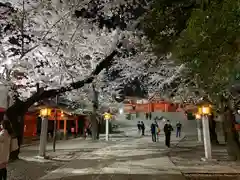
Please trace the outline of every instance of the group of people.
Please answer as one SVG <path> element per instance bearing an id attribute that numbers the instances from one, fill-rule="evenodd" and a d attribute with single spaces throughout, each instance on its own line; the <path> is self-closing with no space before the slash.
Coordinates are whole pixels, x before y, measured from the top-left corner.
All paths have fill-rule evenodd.
<path id="1" fill-rule="evenodd" d="M 169 120 L 167 120 L 165 124 L 163 129 L 165 136 L 165 145 L 168 147 L 170 147 L 171 136 L 171 132 L 174 130 Z M 150 129 L 152 137 L 152 140 L 153 142 L 157 142 L 159 138 L 160 130 L 161 132 L 160 127 L 156 119 L 151 125 Z M 181 133 L 182 125 L 180 122 L 177 122 L 176 127 L 176 138 L 181 137 Z M 145 126 L 143 122 L 144 121 L 139 121 L 137 125 L 138 127 L 138 131 L 143 133 L 141 134 L 144 135 L 145 131 Z"/>

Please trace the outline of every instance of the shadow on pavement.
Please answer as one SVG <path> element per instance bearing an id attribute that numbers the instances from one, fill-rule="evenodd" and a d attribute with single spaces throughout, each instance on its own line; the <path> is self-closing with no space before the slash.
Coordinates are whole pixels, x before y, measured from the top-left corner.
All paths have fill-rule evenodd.
<path id="1" fill-rule="evenodd" d="M 228 179 L 236 179 L 235 176 L 238 177 L 238 173 L 240 173 L 240 163 L 238 162 L 229 161 L 226 148 L 221 145 L 212 145 L 212 156 L 213 160 L 209 161 L 203 161 L 200 159 L 205 157 L 203 144 L 197 143 L 197 137 L 186 136 L 188 137 L 179 143 L 176 147 L 169 152 L 169 155 L 172 162 L 181 170 L 183 174 L 189 174 L 189 178 L 196 179 L 218 179 L 219 176 L 221 179 L 225 179 L 220 175 L 225 174 Z M 236 174 L 234 176 L 228 177 L 229 174 Z"/>
<path id="2" fill-rule="evenodd" d="M 96 174 L 80 175 L 70 176 L 62 178 L 61 180 L 82 180 L 80 179 L 89 180 L 177 180 L 185 180 L 185 179 L 182 175 L 176 174 L 166 174 L 162 173 L 164 174 L 156 174 L 152 175 L 144 174 Z M 56 179 L 51 179 L 54 180 L 58 180 Z"/>
<path id="3" fill-rule="evenodd" d="M 187 180 L 239 180 L 240 178 L 240 176 L 238 175 L 221 175 L 205 174 L 184 174 L 186 179 Z"/>
<path id="4" fill-rule="evenodd" d="M 44 176 L 45 175 L 50 171 L 52 171 L 58 168 L 64 164 L 61 162 L 43 162 L 37 161 L 39 162 L 33 161 L 28 161 L 20 159 L 10 163 L 8 166 L 8 179 L 11 180 L 36 180 L 40 177 Z"/>

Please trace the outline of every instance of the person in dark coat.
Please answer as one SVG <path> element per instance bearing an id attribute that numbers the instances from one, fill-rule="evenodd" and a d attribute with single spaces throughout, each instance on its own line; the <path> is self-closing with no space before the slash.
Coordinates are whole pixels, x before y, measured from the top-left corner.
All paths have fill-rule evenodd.
<path id="1" fill-rule="evenodd" d="M 99 139 L 101 127 L 101 120 L 99 119 L 97 119 L 97 139 Z"/>
<path id="2" fill-rule="evenodd" d="M 141 124 L 139 120 L 138 122 L 137 126 L 138 130 L 139 134 L 141 131 Z"/>
<path id="3" fill-rule="evenodd" d="M 146 115 L 146 120 L 148 120 L 149 115 L 147 114 L 149 113 L 144 114 Z"/>
<path id="4" fill-rule="evenodd" d="M 181 133 L 182 125 L 179 120 L 178 123 L 176 125 L 176 137 L 181 137 Z"/>
<path id="5" fill-rule="evenodd" d="M 171 133 L 173 130 L 172 125 L 171 125 L 169 120 L 167 120 L 167 122 L 164 126 L 165 140 L 165 144 L 169 149 L 170 147 L 170 143 Z"/>
<path id="6" fill-rule="evenodd" d="M 149 120 L 153 119 L 152 118 L 152 115 L 150 111 L 149 116 Z"/>
<path id="7" fill-rule="evenodd" d="M 152 141 L 155 142 L 156 142 L 156 132 L 157 128 L 155 123 L 153 123 L 152 122 L 151 127 Z"/>
<path id="8" fill-rule="evenodd" d="M 145 123 L 144 125 L 143 121 L 141 121 L 141 124 L 142 136 L 146 135 L 145 134 Z"/>
<path id="9" fill-rule="evenodd" d="M 92 125 L 90 123 L 87 128 L 87 132 L 88 136 L 92 136 L 92 132 L 91 131 Z"/>

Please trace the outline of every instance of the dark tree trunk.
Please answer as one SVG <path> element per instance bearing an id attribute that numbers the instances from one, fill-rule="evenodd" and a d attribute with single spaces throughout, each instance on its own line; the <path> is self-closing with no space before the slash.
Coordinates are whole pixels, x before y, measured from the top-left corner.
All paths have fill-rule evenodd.
<path id="1" fill-rule="evenodd" d="M 97 117 L 96 113 L 92 113 L 91 118 L 91 124 L 92 124 L 91 128 L 92 134 L 92 138 L 93 140 L 97 140 L 98 138 L 97 139 L 98 131 L 98 126 Z"/>
<path id="2" fill-rule="evenodd" d="M 224 120 L 222 123 L 222 127 L 224 138 L 225 143 L 227 143 L 227 133 L 226 129 L 224 125 Z"/>
<path id="3" fill-rule="evenodd" d="M 216 131 L 216 121 L 214 120 L 214 116 L 212 115 L 210 116 L 209 117 L 209 125 L 210 135 L 211 143 L 216 145 L 219 144 L 219 143 Z"/>
<path id="4" fill-rule="evenodd" d="M 101 127 L 100 118 L 98 121 L 97 127 L 98 125 L 97 130 L 97 138 L 99 141 L 100 137 L 100 133 Z"/>
<path id="5" fill-rule="evenodd" d="M 72 83 L 67 86 L 62 87 L 58 89 L 46 90 L 41 89 L 39 90 L 29 98 L 25 101 L 20 101 L 18 98 L 15 103 L 7 109 L 6 114 L 9 120 L 11 121 L 13 129 L 16 134 L 16 135 L 20 141 L 20 145 L 22 143 L 23 133 L 23 126 L 22 128 L 23 121 L 20 120 L 28 110 L 28 108 L 32 106 L 34 103 L 47 98 L 55 97 L 59 94 L 76 89 L 78 89 L 82 87 L 86 84 L 92 83 L 94 79 L 103 69 L 108 68 L 111 64 L 115 56 L 116 56 L 118 52 L 119 51 L 115 50 L 105 58 L 97 65 L 95 69 L 88 77 L 83 80 L 75 82 Z M 121 44 L 117 45 L 120 49 L 121 45 Z"/>
<path id="6" fill-rule="evenodd" d="M 93 95 L 93 109 L 91 117 L 92 129 L 92 138 L 93 140 L 97 140 L 98 138 L 98 122 L 97 117 L 98 101 L 98 92 L 97 92 L 95 87 L 95 83 L 93 81 L 92 85 Z"/>
<path id="7" fill-rule="evenodd" d="M 224 117 L 223 124 L 224 130 L 226 137 L 225 136 L 227 147 L 227 151 L 230 159 L 233 160 L 240 160 L 240 148 L 239 137 L 238 133 L 235 128 L 235 117 L 232 110 L 226 108 L 224 113 Z"/>

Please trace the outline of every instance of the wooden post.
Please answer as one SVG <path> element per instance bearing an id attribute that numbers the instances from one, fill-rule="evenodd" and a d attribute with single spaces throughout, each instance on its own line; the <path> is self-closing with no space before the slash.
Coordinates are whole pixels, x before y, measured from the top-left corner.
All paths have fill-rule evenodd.
<path id="1" fill-rule="evenodd" d="M 66 134 L 67 136 L 67 121 L 68 120 L 64 119 L 64 139 L 68 138 L 67 137 Z"/>
<path id="2" fill-rule="evenodd" d="M 164 107 L 164 111 L 167 112 L 168 110 L 167 104 L 165 102 Z"/>
<path id="3" fill-rule="evenodd" d="M 60 119 L 58 117 L 57 122 L 57 128 L 59 131 L 60 127 Z"/>
<path id="4" fill-rule="evenodd" d="M 154 107 L 154 103 L 152 102 L 150 102 L 150 108 L 151 112 L 154 112 L 155 111 Z"/>
<path id="5" fill-rule="evenodd" d="M 78 120 L 75 120 L 76 128 L 75 126 L 76 129 L 75 131 L 77 136 L 78 132 Z"/>
<path id="6" fill-rule="evenodd" d="M 148 103 L 148 109 L 147 113 L 149 113 L 151 108 L 150 103 Z"/>

